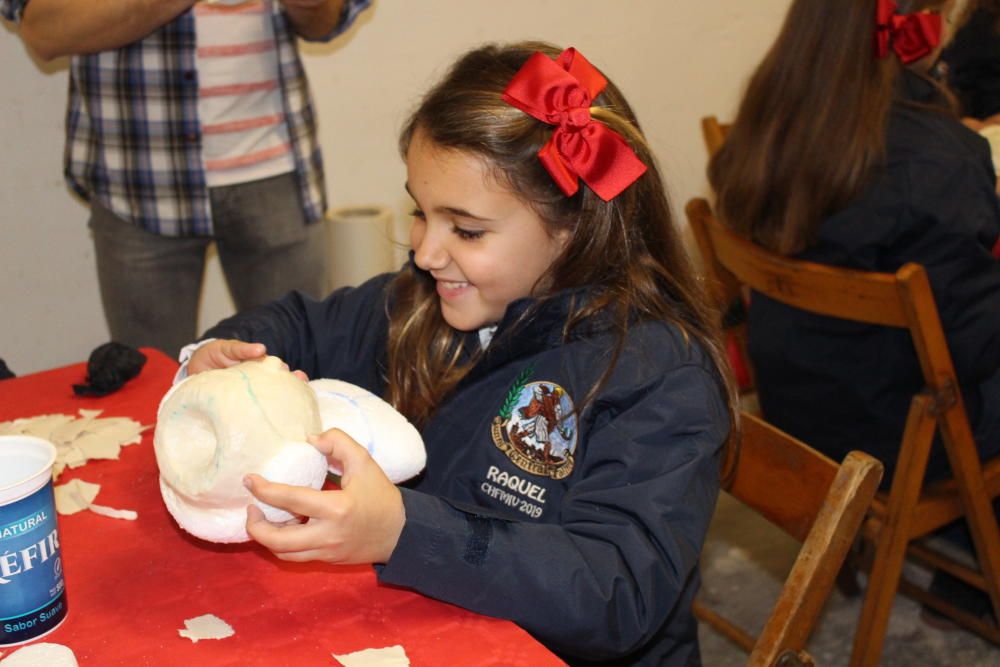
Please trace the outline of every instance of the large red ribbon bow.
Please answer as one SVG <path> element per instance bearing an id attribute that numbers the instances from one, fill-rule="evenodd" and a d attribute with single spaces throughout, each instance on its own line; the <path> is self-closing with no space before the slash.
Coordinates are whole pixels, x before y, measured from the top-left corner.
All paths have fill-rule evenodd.
<path id="1" fill-rule="evenodd" d="M 510 81 L 502 96 L 507 103 L 548 124 L 558 126 L 550 139 L 538 153 L 539 158 L 560 189 L 568 196 L 577 193 L 580 178 L 604 201 L 610 201 L 639 178 L 648 169 L 621 136 L 604 124 L 591 119 L 590 108 L 592 101 L 605 88 L 607 81 L 594 66 L 573 48 L 568 48 L 554 61 L 539 51 L 533 54 Z"/>
<path id="2" fill-rule="evenodd" d="M 878 0 L 876 23 L 876 53 L 879 58 L 888 57 L 890 45 L 904 65 L 916 61 L 933 52 L 940 42 L 941 36 L 942 20 L 940 14 L 923 12 L 905 15 L 898 14 L 896 0 Z"/>

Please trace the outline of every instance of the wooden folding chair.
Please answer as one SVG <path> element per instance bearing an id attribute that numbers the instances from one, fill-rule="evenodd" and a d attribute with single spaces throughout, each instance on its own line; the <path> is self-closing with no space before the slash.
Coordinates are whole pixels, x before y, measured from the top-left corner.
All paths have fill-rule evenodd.
<path id="1" fill-rule="evenodd" d="M 736 467 L 725 488 L 728 493 L 801 542 L 802 546 L 762 632 L 756 639 L 696 599 L 694 607 L 696 617 L 715 628 L 750 653 L 748 665 L 755 667 L 790 667 L 814 664 L 804 648 L 831 591 L 838 571 L 853 542 L 878 486 L 883 470 L 882 464 L 871 456 L 857 451 L 849 453 L 841 465 L 753 415 L 743 412 L 741 437 Z"/>
<path id="2" fill-rule="evenodd" d="M 728 132 L 730 124 L 720 123 L 717 117 L 713 115 L 704 117 L 701 120 L 702 132 L 707 149 L 710 156 L 714 155 L 722 145 Z"/>
<path id="3" fill-rule="evenodd" d="M 852 666 L 869 666 L 878 664 L 892 603 L 897 590 L 915 598 L 999 645 L 1000 633 L 995 625 L 974 617 L 900 577 L 906 553 L 916 561 L 944 571 L 989 593 L 995 616 L 1000 619 L 1000 530 L 990 501 L 1000 495 L 1000 457 L 981 464 L 926 272 L 920 265 L 906 264 L 894 274 L 855 271 L 791 259 L 771 253 L 732 232 L 714 217 L 706 200 L 696 199 L 688 203 L 687 213 L 718 298 L 738 292 L 742 284 L 790 306 L 822 315 L 909 330 L 924 376 L 925 387 L 911 401 L 890 490 L 878 493 L 861 532 L 874 547 L 867 588 L 853 648 Z M 980 569 L 969 568 L 918 540 L 963 516 L 969 524 Z M 939 431 L 954 478 L 925 486 L 924 480 L 931 443 Z"/>
<path id="4" fill-rule="evenodd" d="M 725 326 L 727 352 L 741 395 L 749 398 L 754 392 L 754 381 L 751 367 L 747 361 L 745 325 L 742 321 L 735 321 Z M 702 117 L 701 122 L 702 133 L 710 158 L 716 153 L 724 142 L 731 125 L 720 122 L 715 115 Z M 724 309 L 736 302 L 737 294 L 733 294 L 731 300 L 719 305 Z M 756 404 L 756 397 L 751 399 L 750 404 Z"/>

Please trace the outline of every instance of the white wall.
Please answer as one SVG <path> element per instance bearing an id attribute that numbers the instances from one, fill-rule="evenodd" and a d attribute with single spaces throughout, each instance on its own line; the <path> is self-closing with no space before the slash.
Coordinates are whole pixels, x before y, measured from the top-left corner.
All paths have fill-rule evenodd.
<path id="1" fill-rule="evenodd" d="M 679 217 L 686 199 L 707 193 L 704 172 L 706 157 L 697 120 L 706 113 L 731 116 L 746 77 L 774 37 L 790 0 L 716 0 L 696 3 L 677 0 L 380 0 L 336 43 L 303 47 L 317 105 L 332 205 L 383 203 L 397 209 L 397 227 L 403 229 L 409 204 L 402 187 L 405 174 L 395 149 L 397 129 L 419 95 L 458 54 L 481 42 L 537 38 L 577 48 L 618 83 L 632 103 L 659 158 Z M 109 339 L 100 304 L 85 209 L 62 184 L 61 165 L 66 78 L 65 61 L 44 65 L 32 59 L 9 25 L 0 36 L 0 254 L 0 355 L 18 375 L 86 359 L 93 348 Z M 210 264 L 202 309 L 201 328 L 233 312 L 216 262 Z"/>

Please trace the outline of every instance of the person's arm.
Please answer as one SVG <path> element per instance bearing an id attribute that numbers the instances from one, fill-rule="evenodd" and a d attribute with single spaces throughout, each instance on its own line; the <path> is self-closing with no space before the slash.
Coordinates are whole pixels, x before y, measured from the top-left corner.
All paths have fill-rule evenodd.
<path id="1" fill-rule="evenodd" d="M 20 23 L 19 34 L 32 51 L 45 60 L 67 55 L 91 53 L 118 48 L 139 40 L 170 21 L 193 5 L 196 0 L 80 0 L 31 0 L 25 4 Z"/>
<path id="2" fill-rule="evenodd" d="M 971 117 L 964 117 L 960 120 L 965 126 L 974 131 L 979 131 L 985 126 L 984 122 L 978 119 Z"/>
<path id="3" fill-rule="evenodd" d="M 308 40 L 320 40 L 333 35 L 336 31 L 342 19 L 345 0 L 281 0 L 287 14 L 296 33 L 301 37 Z"/>
<path id="4" fill-rule="evenodd" d="M 394 274 L 382 274 L 357 287 L 343 288 L 318 301 L 294 291 L 273 303 L 239 313 L 220 322 L 205 332 L 201 338 L 232 339 L 265 345 L 267 354 L 279 357 L 294 370 L 302 370 L 311 378 L 336 378 L 356 384 L 376 393 L 381 393 L 378 358 L 386 337 L 388 324 L 385 308 L 385 289 Z"/>

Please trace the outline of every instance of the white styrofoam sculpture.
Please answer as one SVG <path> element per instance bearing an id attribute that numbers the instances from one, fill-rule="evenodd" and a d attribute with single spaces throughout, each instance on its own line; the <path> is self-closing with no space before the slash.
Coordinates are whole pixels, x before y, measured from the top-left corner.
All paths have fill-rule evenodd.
<path id="1" fill-rule="evenodd" d="M 249 540 L 245 530 L 246 506 L 254 501 L 271 521 L 281 522 L 292 518 L 290 514 L 256 501 L 241 481 L 251 471 L 276 482 L 320 489 L 330 468 L 326 458 L 305 441 L 307 435 L 339 427 L 365 446 L 393 482 L 400 482 L 421 472 L 426 460 L 422 439 L 416 429 L 388 404 L 360 387 L 336 380 L 317 380 L 307 385 L 288 371 L 278 357 L 267 358 L 196 374 L 179 382 L 161 399 L 154 438 L 155 453 L 160 472 L 160 489 L 167 509 L 183 529 L 202 539 L 215 542 L 241 542 Z"/>
<path id="2" fill-rule="evenodd" d="M 421 435 L 405 417 L 377 395 L 350 383 L 331 379 L 320 379 L 309 382 L 317 397 L 323 429 L 340 428 L 365 448 L 390 480 L 396 483 L 412 478 L 422 470 L 426 463 L 426 454 Z M 340 470 L 331 465 L 330 471 L 340 475 Z"/>

